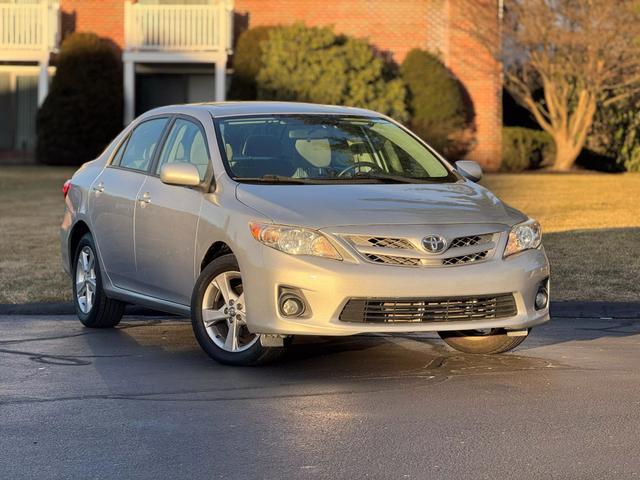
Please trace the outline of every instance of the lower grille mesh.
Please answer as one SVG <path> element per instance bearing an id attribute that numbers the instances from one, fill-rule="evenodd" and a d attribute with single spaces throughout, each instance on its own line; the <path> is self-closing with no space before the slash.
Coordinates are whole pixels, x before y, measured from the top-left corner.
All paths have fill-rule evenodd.
<path id="1" fill-rule="evenodd" d="M 455 257 L 451 257 L 443 259 L 442 264 L 447 266 L 452 265 L 456 265 L 476 262 L 482 260 L 486 258 L 489 252 L 487 251 L 482 251 L 476 253 Z"/>
<path id="2" fill-rule="evenodd" d="M 347 302 L 340 316 L 340 320 L 344 322 L 369 323 L 421 323 L 478 320 L 504 318 L 516 315 L 517 310 L 513 294 L 502 294 L 488 296 L 416 299 L 352 299 Z"/>
<path id="3" fill-rule="evenodd" d="M 365 256 L 367 259 L 375 263 L 381 263 L 394 265 L 413 266 L 419 266 L 421 263 L 420 259 L 416 258 L 391 256 L 386 255 L 372 254 L 367 253 Z"/>

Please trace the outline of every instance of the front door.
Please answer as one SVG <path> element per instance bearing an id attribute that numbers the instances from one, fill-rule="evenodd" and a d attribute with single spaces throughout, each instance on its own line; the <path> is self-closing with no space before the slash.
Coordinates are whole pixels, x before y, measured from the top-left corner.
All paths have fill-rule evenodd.
<path id="1" fill-rule="evenodd" d="M 195 164 L 199 171 L 203 185 L 211 175 L 211 168 L 204 130 L 196 120 L 178 117 L 172 125 L 159 157 L 157 165 L 142 187 L 136 207 L 135 216 L 135 250 L 137 265 L 137 281 L 136 290 L 143 294 L 168 300 L 183 305 L 189 305 L 192 291 L 199 269 L 195 257 L 195 245 L 199 215 L 203 199 L 203 189 L 163 184 L 159 177 L 162 167 L 170 163 L 185 162 Z"/>
<path id="2" fill-rule="evenodd" d="M 157 118 L 140 123 L 120 145 L 110 165 L 106 167 L 93 183 L 89 195 L 92 228 L 102 267 L 115 286 L 130 290 L 135 286 L 136 266 L 134 244 L 134 217 L 136 201 L 140 190 L 144 183 L 157 146 L 167 122 L 167 118 Z"/>

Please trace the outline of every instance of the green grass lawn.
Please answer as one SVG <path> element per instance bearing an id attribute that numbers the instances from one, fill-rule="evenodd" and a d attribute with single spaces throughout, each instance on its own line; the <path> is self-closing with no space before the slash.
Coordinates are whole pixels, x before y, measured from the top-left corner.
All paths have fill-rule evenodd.
<path id="1" fill-rule="evenodd" d="M 640 300 L 640 174 L 609 175 L 603 174 L 497 174 L 487 176 L 482 182 L 508 203 L 541 221 L 545 234 L 544 241 L 552 266 L 553 297 L 557 300 Z M 61 189 L 64 180 L 72 175 L 73 169 L 45 167 L 2 167 L 0 171 L 0 303 L 17 303 L 70 300 L 70 281 L 63 272 L 60 262 L 58 232 L 64 207 Z"/>

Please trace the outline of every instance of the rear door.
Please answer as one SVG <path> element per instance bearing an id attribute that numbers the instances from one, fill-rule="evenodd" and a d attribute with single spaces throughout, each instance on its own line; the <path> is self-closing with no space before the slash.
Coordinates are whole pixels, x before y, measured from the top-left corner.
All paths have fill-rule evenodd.
<path id="1" fill-rule="evenodd" d="M 174 119 L 156 163 L 141 189 L 135 213 L 135 252 L 137 263 L 137 277 L 136 290 L 147 295 L 160 298 L 184 305 L 189 305 L 194 282 L 199 270 L 195 260 L 195 245 L 199 215 L 203 200 L 204 186 L 208 184 L 213 173 L 208 150 L 205 130 L 198 120 L 184 116 L 179 116 Z M 168 163 L 186 162 L 194 164 L 199 170 L 202 187 L 187 187 L 163 184 L 159 177 L 162 167 Z"/>
<path id="2" fill-rule="evenodd" d="M 138 125 L 119 146 L 111 162 L 96 179 L 91 187 L 89 204 L 92 229 L 104 270 L 115 286 L 130 290 L 134 285 L 136 270 L 134 243 L 134 215 L 136 198 L 146 178 L 146 174 L 152 163 L 156 150 L 168 121 L 166 116 L 145 121 Z"/>

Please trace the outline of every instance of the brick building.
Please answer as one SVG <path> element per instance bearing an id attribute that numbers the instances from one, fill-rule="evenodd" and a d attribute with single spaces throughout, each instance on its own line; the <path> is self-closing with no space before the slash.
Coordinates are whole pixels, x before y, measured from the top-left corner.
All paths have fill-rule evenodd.
<path id="1" fill-rule="evenodd" d="M 55 54 L 64 35 L 74 31 L 89 31 L 109 39 L 122 57 L 124 66 L 125 122 L 149 108 L 162 104 L 224 99 L 227 85 L 225 71 L 233 46 L 232 40 L 241 30 L 255 26 L 285 24 L 300 21 L 310 25 L 332 25 L 337 32 L 366 38 L 381 51 L 386 52 L 399 64 L 411 48 L 424 48 L 438 53 L 464 86 L 473 110 L 477 144 L 469 156 L 492 170 L 499 166 L 501 146 L 501 68 L 462 27 L 468 21 L 465 3 L 470 0 L 137 0 L 0 0 L 0 145 L 0 149 L 32 149 L 34 143 L 35 111 L 46 95 L 48 79 L 55 72 Z M 499 0 L 474 0 L 485 4 L 495 22 L 485 28 L 499 31 Z M 24 32 L 14 31 L 22 25 Z"/>

